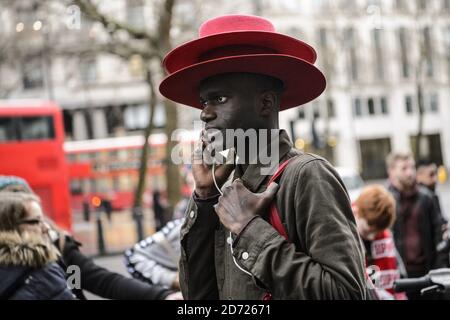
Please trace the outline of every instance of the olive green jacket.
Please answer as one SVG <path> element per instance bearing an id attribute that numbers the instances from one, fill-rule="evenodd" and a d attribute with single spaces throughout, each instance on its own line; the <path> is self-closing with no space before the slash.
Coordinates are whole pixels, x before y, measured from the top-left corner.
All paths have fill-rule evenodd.
<path id="1" fill-rule="evenodd" d="M 365 299 L 369 296 L 364 273 L 364 259 L 361 241 L 358 235 L 348 196 L 342 181 L 336 172 L 326 160 L 314 155 L 301 153 L 293 148 L 285 131 L 280 132 L 280 163 L 287 159 L 292 158 L 279 180 L 280 187 L 276 196 L 276 205 L 281 219 L 290 241 L 286 241 L 262 216 L 252 220 L 238 236 L 228 240 L 229 232 L 219 221 L 213 207 L 218 201 L 218 195 L 207 199 L 200 199 L 194 194 L 187 209 L 185 222 L 181 230 L 180 284 L 185 299 L 248 299 L 261 300 L 269 291 L 274 299 Z M 264 192 L 270 176 L 261 176 L 258 165 L 250 165 L 244 173 L 237 167 L 233 178 L 240 177 L 246 186 L 253 192 Z M 233 261 L 233 256 L 239 266 L 251 273 L 251 276 L 239 269 Z M 233 244 L 233 255 L 229 243 Z"/>

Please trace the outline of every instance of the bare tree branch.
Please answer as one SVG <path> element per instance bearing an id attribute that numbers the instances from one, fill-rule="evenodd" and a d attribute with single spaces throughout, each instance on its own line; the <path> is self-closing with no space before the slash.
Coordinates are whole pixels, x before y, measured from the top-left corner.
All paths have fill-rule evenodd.
<path id="1" fill-rule="evenodd" d="M 163 52 L 167 52 L 171 49 L 170 36 L 170 30 L 172 26 L 173 7 L 176 0 L 166 0 L 162 9 L 163 9 L 160 15 L 158 32 L 159 36 L 160 34 L 158 48 Z"/>
<path id="2" fill-rule="evenodd" d="M 127 24 L 122 23 L 100 12 L 95 4 L 93 4 L 91 0 L 72 0 L 74 4 L 80 7 L 81 11 L 85 14 L 91 19 L 100 22 L 105 28 L 114 32 L 121 30 L 125 31 L 131 36 L 135 39 L 142 40 L 148 40 L 154 47 L 158 47 L 158 41 L 149 33 L 144 30 L 139 30 Z"/>

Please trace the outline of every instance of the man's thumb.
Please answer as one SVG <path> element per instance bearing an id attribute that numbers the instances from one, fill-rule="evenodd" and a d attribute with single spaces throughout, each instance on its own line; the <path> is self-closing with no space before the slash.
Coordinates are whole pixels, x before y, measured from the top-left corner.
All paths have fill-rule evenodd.
<path id="1" fill-rule="evenodd" d="M 272 182 L 263 193 L 263 197 L 267 199 L 273 199 L 277 192 L 279 188 L 279 186 L 277 183 L 273 182 Z"/>

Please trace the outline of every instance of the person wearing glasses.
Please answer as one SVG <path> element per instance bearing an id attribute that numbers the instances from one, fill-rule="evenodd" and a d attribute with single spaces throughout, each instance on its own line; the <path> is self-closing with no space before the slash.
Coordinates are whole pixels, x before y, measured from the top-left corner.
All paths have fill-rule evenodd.
<path id="1" fill-rule="evenodd" d="M 79 300 L 87 299 L 82 291 L 86 290 L 100 297 L 108 299 L 127 300 L 182 300 L 181 292 L 170 290 L 161 286 L 148 284 L 136 279 L 131 279 L 117 273 L 108 270 L 97 265 L 93 259 L 84 255 L 79 249 L 82 244 L 75 240 L 73 236 L 58 228 L 56 224 L 47 217 L 44 218 L 48 227 L 48 235 L 51 239 L 55 247 L 59 250 L 60 254 L 59 264 L 66 270 L 68 266 L 75 265 L 79 267 L 81 272 L 81 288 L 73 288 L 72 291 Z M 33 191 L 25 180 L 16 176 L 0 176 L 0 194 L 3 192 L 9 192 L 33 194 Z M 66 278 L 70 275 L 66 273 Z"/>
<path id="2" fill-rule="evenodd" d="M 0 300 L 71 300 L 76 298 L 66 284 L 65 271 L 58 263 L 59 252 L 53 245 L 48 236 L 49 227 L 45 222 L 39 199 L 31 194 L 12 192 L 1 192 L 0 197 Z"/>

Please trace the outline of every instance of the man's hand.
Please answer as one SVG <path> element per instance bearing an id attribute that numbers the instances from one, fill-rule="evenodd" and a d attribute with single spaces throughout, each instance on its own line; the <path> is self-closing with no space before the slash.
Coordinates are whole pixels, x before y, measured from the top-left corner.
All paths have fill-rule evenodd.
<path id="1" fill-rule="evenodd" d="M 225 227 L 235 234 L 239 234 L 249 221 L 257 215 L 263 214 L 274 198 L 279 187 L 275 182 L 271 183 L 264 193 L 253 193 L 246 188 L 241 180 L 238 179 L 233 182 L 233 184 L 225 189 L 223 196 L 219 197 L 218 204 L 214 205 L 215 210 L 218 215 L 221 222 Z"/>
<path id="2" fill-rule="evenodd" d="M 203 158 L 203 150 L 209 146 L 208 138 L 207 140 L 204 133 L 202 132 L 201 140 L 197 144 L 193 153 L 192 169 L 193 175 L 195 182 L 195 191 L 197 195 L 201 198 L 205 198 L 214 195 L 218 194 L 219 192 L 215 186 L 212 175 L 212 169 L 211 165 L 206 164 Z M 234 164 L 224 164 L 222 165 L 216 165 L 215 170 L 215 177 L 219 188 L 225 183 L 231 173 L 234 169 Z"/>

